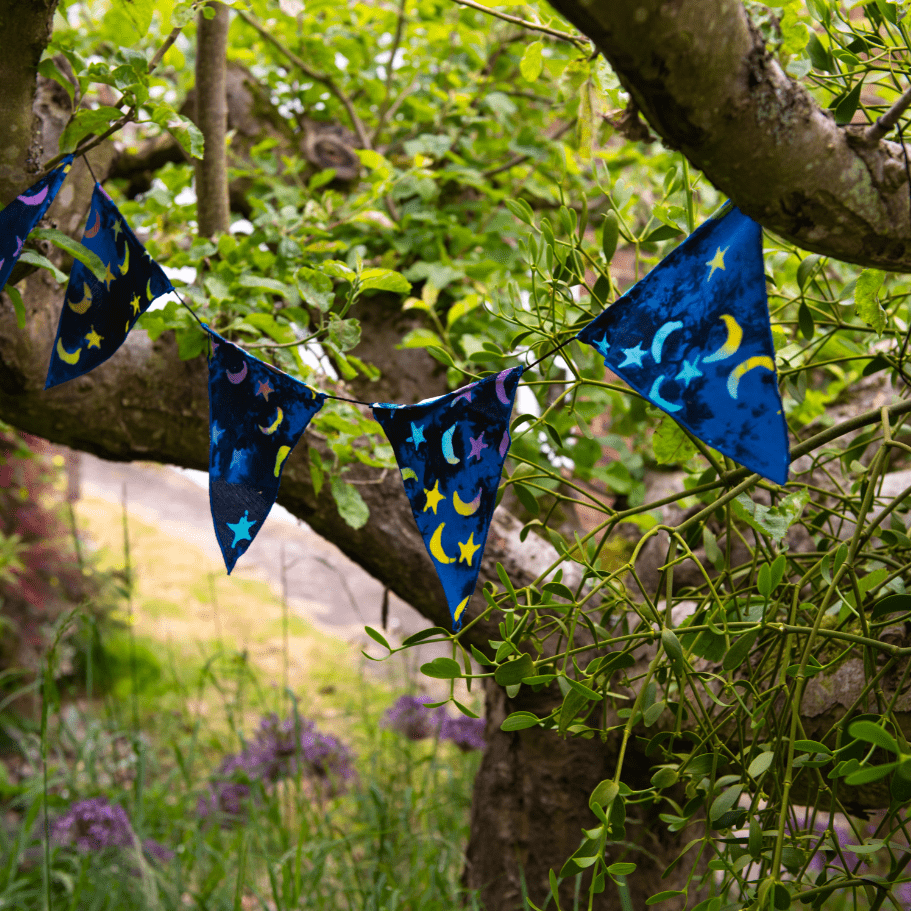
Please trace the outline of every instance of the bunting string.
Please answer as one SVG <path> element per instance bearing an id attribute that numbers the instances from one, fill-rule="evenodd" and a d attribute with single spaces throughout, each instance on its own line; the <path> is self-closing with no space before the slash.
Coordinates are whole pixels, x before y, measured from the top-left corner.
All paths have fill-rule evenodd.
<path id="1" fill-rule="evenodd" d="M 532 361 L 477 380 L 452 392 L 410 405 L 370 402 L 319 391 L 243 350 L 210 328 L 176 290 L 99 183 L 85 159 L 95 183 L 82 244 L 100 259 L 106 270 L 101 280 L 79 260 L 74 263 L 65 293 L 45 388 L 82 376 L 114 355 L 142 313 L 161 295 L 172 292 L 208 336 L 210 431 L 209 487 L 213 524 L 228 574 L 253 542 L 277 497 L 284 463 L 328 398 L 369 408 L 392 446 L 409 504 L 446 598 L 455 631 L 459 629 L 476 585 L 510 443 L 509 424 L 521 376 L 576 340 L 593 346 L 608 367 L 643 397 L 673 417 L 698 440 L 781 485 L 787 482 L 789 460 L 788 433 L 778 386 L 767 302 L 760 227 L 728 203 L 698 228 L 647 275 L 576 334 Z M 46 212 L 73 164 L 71 154 L 0 212 L 0 291 L 7 281 L 29 233 Z"/>

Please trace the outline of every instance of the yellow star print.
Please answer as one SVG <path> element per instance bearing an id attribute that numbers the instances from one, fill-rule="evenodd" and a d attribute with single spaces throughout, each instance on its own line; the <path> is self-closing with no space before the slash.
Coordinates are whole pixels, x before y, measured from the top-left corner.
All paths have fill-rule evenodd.
<path id="1" fill-rule="evenodd" d="M 109 262 L 106 266 L 106 270 L 102 280 L 106 285 L 109 291 L 110 287 L 110 283 L 115 277 L 110 268 Z"/>
<path id="2" fill-rule="evenodd" d="M 460 554 L 458 562 L 467 562 L 469 566 L 472 566 L 474 553 L 480 548 L 480 545 L 475 545 L 473 541 L 473 531 L 466 542 L 457 542 L 460 550 Z"/>
<path id="3" fill-rule="evenodd" d="M 100 348 L 100 343 L 104 338 L 96 333 L 92 325 L 90 332 L 85 337 L 88 343 L 87 348 L 97 347 Z"/>
<path id="4" fill-rule="evenodd" d="M 427 499 L 424 509 L 424 512 L 431 508 L 436 516 L 437 513 L 437 508 L 441 500 L 445 500 L 447 498 L 439 492 L 439 481 L 437 480 L 434 486 L 431 490 L 423 489 Z"/>
<path id="5" fill-rule="evenodd" d="M 138 295 L 135 294 L 130 302 L 130 305 L 133 309 L 135 315 L 139 313 L 140 307 L 140 299 Z"/>
<path id="6" fill-rule="evenodd" d="M 712 260 L 706 262 L 705 265 L 712 267 L 706 280 L 708 282 L 712 277 L 716 269 L 720 269 L 725 272 L 724 254 L 729 250 L 729 246 L 723 249 L 718 247 Z"/>

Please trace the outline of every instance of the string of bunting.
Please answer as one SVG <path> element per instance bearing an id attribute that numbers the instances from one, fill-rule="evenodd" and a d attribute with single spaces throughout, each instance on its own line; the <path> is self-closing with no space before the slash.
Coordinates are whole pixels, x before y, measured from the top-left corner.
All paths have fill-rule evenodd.
<path id="1" fill-rule="evenodd" d="M 210 337 L 209 376 L 210 428 L 209 490 L 213 522 L 228 574 L 251 544 L 276 500 L 284 463 L 327 397 L 369 406 L 391 444 L 416 523 L 445 592 L 454 630 L 460 630 L 463 614 L 475 589 L 510 441 L 509 422 L 524 366 L 515 366 L 444 395 L 413 404 L 368 403 L 320 392 L 257 358 L 217 334 L 177 295 Z M 762 258 L 761 227 L 728 203 L 696 230 L 647 275 L 576 335 L 534 362 L 533 367 L 575 339 L 597 349 L 607 367 L 705 443 L 779 485 L 787 482 L 789 462 L 788 433 L 777 381 Z M 81 244 L 98 256 L 107 269 L 101 281 L 78 259 L 69 276 L 45 389 L 85 374 L 111 357 L 155 298 L 175 290 L 160 265 L 152 259 L 97 179 Z M 0 291 L 5 286 L 29 233 L 46 212 L 73 164 L 71 155 L 0 212 Z"/>

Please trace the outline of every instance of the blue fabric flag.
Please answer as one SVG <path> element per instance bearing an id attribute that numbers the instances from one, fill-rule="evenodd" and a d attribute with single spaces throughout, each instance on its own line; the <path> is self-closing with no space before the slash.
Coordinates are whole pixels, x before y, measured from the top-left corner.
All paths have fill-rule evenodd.
<path id="1" fill-rule="evenodd" d="M 161 268 L 149 255 L 103 188 L 96 182 L 82 244 L 98 255 L 107 268 L 103 281 L 99 281 L 89 269 L 78 260 L 73 264 L 60 318 L 55 346 L 52 352 L 45 389 L 89 372 L 115 354 L 140 315 L 155 298 L 174 289 Z"/>
<path id="2" fill-rule="evenodd" d="M 211 510 L 216 534 L 229 575 L 240 556 L 246 551 L 261 528 L 276 498 L 285 461 L 314 415 L 322 408 L 326 396 L 279 370 L 255 358 L 206 327 L 212 338 L 213 353 L 209 360 L 210 445 L 209 485 Z"/>
<path id="3" fill-rule="evenodd" d="M 14 200 L 0 212 L 0 292 L 4 288 L 21 253 L 26 238 L 44 215 L 54 199 L 62 183 L 72 166 L 73 156 L 68 154 L 57 167 Z"/>
<path id="4" fill-rule="evenodd" d="M 732 206 L 703 224 L 645 277 L 579 333 L 578 339 L 595 347 L 605 359 L 606 366 L 704 442 L 752 470 L 782 485 L 787 482 L 789 463 L 788 431 L 777 383 L 762 256 L 761 227 Z"/>
<path id="5" fill-rule="evenodd" d="M 392 445 L 414 517 L 444 589 L 455 631 L 461 628 L 461 617 L 475 588 L 493 512 L 505 457 L 510 446 L 509 421 L 523 367 L 515 367 L 442 396 L 412 405 L 374 404 L 373 413 Z"/>

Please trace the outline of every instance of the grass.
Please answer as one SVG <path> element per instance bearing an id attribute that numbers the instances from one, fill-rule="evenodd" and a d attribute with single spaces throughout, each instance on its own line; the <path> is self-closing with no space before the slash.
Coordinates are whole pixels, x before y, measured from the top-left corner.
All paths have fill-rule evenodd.
<path id="1" fill-rule="evenodd" d="M 384 711 L 411 686 L 400 667 L 382 677 L 368 676 L 359 648 L 320 631 L 290 609 L 264 580 L 230 577 L 202 551 L 130 516 L 125 557 L 123 516 L 104 501 L 89 499 L 78 504 L 79 525 L 90 531 L 101 566 L 123 567 L 125 559 L 133 584 L 121 612 L 122 628 L 98 641 L 87 635 L 88 694 L 61 703 L 49 673 L 44 681 L 42 724 L 6 724 L 7 734 L 17 744 L 0 777 L 4 813 L 0 831 L 0 908 L 64 911 L 233 911 L 309 909 L 445 909 L 480 906 L 459 884 L 468 829 L 471 789 L 481 755 L 433 738 L 414 742 L 380 724 Z M 252 790 L 241 818 L 201 819 L 199 810 L 222 760 L 249 747 L 260 718 L 272 711 L 284 719 L 296 711 L 353 752 L 356 777 L 336 794 L 326 778 L 311 771 L 269 782 L 234 776 Z M 125 810 L 132 831 L 129 844 L 84 851 L 47 834 L 77 801 L 101 797 Z M 159 860 L 142 847 L 150 838 L 173 854 Z M 48 664 L 74 657 L 51 653 Z M 70 622 L 90 624 L 78 610 Z"/>

